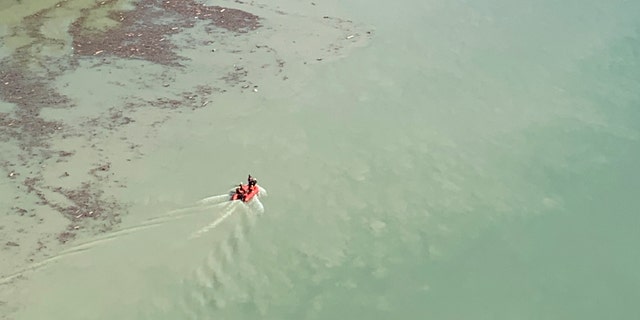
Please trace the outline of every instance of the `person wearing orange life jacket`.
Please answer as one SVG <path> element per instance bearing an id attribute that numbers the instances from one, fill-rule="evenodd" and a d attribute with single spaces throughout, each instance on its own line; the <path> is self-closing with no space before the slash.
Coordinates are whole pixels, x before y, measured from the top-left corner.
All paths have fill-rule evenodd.
<path id="1" fill-rule="evenodd" d="M 254 190 L 255 187 L 256 189 L 257 180 L 254 178 L 249 174 L 248 177 L 247 182 L 247 195 L 252 193 Z"/>
<path id="2" fill-rule="evenodd" d="M 237 194 L 237 199 L 242 200 L 244 200 L 245 196 L 246 196 L 245 191 L 243 188 L 243 186 L 241 182 L 235 190 L 236 196 Z"/>

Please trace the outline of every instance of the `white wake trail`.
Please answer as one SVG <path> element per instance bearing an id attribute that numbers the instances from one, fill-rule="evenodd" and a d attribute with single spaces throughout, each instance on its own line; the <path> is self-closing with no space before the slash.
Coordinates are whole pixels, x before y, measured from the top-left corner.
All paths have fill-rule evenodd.
<path id="1" fill-rule="evenodd" d="M 190 235 L 189 239 L 199 238 L 202 234 L 206 233 L 215 228 L 220 224 L 226 220 L 229 216 L 234 213 L 236 206 L 229 206 L 223 215 L 208 225 L 195 232 Z"/>

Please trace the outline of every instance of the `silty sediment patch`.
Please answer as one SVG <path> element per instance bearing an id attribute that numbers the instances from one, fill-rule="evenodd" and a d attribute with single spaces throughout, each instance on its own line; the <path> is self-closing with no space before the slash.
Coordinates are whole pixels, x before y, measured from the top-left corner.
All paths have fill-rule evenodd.
<path id="1" fill-rule="evenodd" d="M 244 33 L 260 28 L 259 17 L 245 11 L 217 6 L 208 6 L 192 1 L 174 1 L 142 0 L 135 3 L 135 9 L 128 11 L 110 11 L 109 18 L 118 22 L 116 26 L 100 30 L 91 29 L 88 22 L 89 12 L 103 6 L 108 6 L 118 1 L 101 1 L 92 8 L 83 9 L 83 15 L 70 25 L 70 33 L 74 39 L 72 44 L 75 58 L 100 56 L 112 56 L 129 59 L 140 59 L 164 65 L 177 65 L 182 58 L 177 54 L 178 46 L 172 42 L 171 37 L 189 28 L 193 28 L 197 22 L 206 22 L 209 32 L 218 32 L 213 27 L 221 28 L 228 31 L 239 33 Z"/>
<path id="2" fill-rule="evenodd" d="M 171 41 L 171 37 L 193 27 L 199 22 L 204 22 L 209 32 L 247 33 L 260 27 L 259 17 L 244 11 L 216 6 L 208 6 L 192 1 L 166 1 L 144 0 L 134 2 L 131 10 L 106 10 L 107 16 L 113 23 L 98 30 L 88 23 L 95 13 L 110 7 L 115 8 L 119 1 L 100 1 L 89 7 L 81 9 L 77 18 L 69 26 L 70 42 L 46 37 L 42 31 L 45 22 L 53 15 L 54 11 L 70 6 L 68 1 L 63 1 L 25 17 L 21 28 L 13 30 L 13 35 L 18 34 L 29 37 L 29 43 L 17 48 L 11 55 L 0 60 L 0 99 L 15 105 L 14 111 L 0 113 L 0 136 L 2 140 L 19 146 L 18 154 L 13 155 L 16 161 L 2 160 L 7 179 L 13 180 L 17 187 L 22 186 L 25 194 L 33 195 L 38 199 L 37 206 L 29 210 L 46 207 L 57 211 L 70 220 L 69 228 L 60 234 L 59 241 L 65 242 L 72 238 L 78 229 L 96 225 L 100 231 L 110 230 L 117 223 L 126 206 L 105 195 L 103 188 L 111 183 L 109 175 L 99 175 L 111 168 L 103 164 L 86 173 L 81 184 L 73 188 L 64 188 L 43 178 L 43 162 L 53 158 L 60 162 L 74 155 L 75 150 L 53 150 L 50 140 L 86 134 L 94 131 L 78 128 L 76 124 L 47 120 L 41 115 L 44 108 L 72 108 L 77 107 L 69 98 L 56 90 L 55 81 L 60 75 L 75 70 L 83 59 L 97 60 L 101 63 L 110 63 L 106 58 L 144 60 L 152 63 L 176 67 L 185 59 L 177 54 L 179 47 Z M 190 109 L 205 107 L 209 100 L 205 97 L 221 90 L 210 86 L 203 85 L 189 91 L 185 91 L 173 98 L 168 97 L 129 103 L 118 108 L 112 107 L 101 116 L 89 120 L 80 125 L 90 127 L 98 125 L 104 129 L 116 132 L 119 127 L 131 124 L 134 120 L 122 112 L 148 106 L 165 109 L 178 109 L 186 106 Z M 44 54 L 46 47 L 72 53 L 56 55 Z M 65 171 L 59 178 L 69 177 L 69 173 Z M 20 216 L 28 209 L 19 208 Z M 93 148 L 100 149 L 94 143 Z"/>

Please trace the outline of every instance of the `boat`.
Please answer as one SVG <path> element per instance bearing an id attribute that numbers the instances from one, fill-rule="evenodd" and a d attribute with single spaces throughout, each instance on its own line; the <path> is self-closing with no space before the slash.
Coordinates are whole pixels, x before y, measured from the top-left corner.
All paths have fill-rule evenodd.
<path id="1" fill-rule="evenodd" d="M 244 192 L 245 195 L 243 199 L 240 199 L 240 194 L 233 192 L 232 196 L 231 197 L 231 201 L 240 200 L 244 202 L 248 202 L 252 199 L 259 193 L 260 189 L 261 188 L 257 185 L 256 185 L 252 188 L 251 192 L 248 192 L 249 186 L 248 184 L 242 184 L 241 188 L 245 191 Z"/>

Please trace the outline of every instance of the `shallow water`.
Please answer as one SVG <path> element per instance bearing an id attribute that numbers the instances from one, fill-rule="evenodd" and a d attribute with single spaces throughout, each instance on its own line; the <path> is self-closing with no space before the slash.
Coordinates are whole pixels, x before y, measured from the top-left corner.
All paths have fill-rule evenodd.
<path id="1" fill-rule="evenodd" d="M 282 21 L 270 14 L 276 34 L 262 39 L 286 59 L 286 82 L 274 67 L 251 79 L 259 91 L 229 89 L 228 93 L 211 96 L 212 107 L 168 113 L 142 109 L 131 115 L 137 123 L 112 133 L 98 132 L 92 143 L 100 142 L 103 152 L 81 151 L 66 163 L 50 163 L 47 181 L 56 181 L 61 170 L 90 167 L 107 156 L 118 180 L 127 187 L 107 186 L 108 192 L 131 205 L 118 230 L 96 236 L 84 235 L 40 259 L 40 264 L 23 263 L 6 272 L 0 307 L 9 319 L 211 319 L 328 319 L 352 317 L 375 319 L 406 318 L 460 319 L 568 319 L 637 318 L 640 312 L 635 302 L 640 298 L 640 256 L 633 246 L 640 241 L 637 192 L 640 188 L 640 154 L 639 67 L 638 4 L 623 1 L 558 3 L 550 1 L 522 4 L 496 0 L 471 3 L 464 1 L 410 1 L 378 7 L 364 1 L 310 5 L 285 1 L 270 3 L 264 11 L 283 10 L 292 18 Z M 72 114 L 48 109 L 47 118 L 77 117 L 78 123 L 137 91 L 145 98 L 160 95 L 156 87 L 137 89 L 131 62 L 119 62 L 118 67 L 83 68 L 58 80 L 65 92 L 83 102 Z M 323 47 L 336 31 L 317 24 L 305 29 L 303 20 L 330 14 L 373 28 L 373 38 L 339 54 L 340 58 L 317 62 L 314 50 L 297 49 L 286 40 L 311 38 L 302 48 Z M 152 65 L 136 66 L 141 83 L 156 81 L 153 75 L 162 74 L 176 92 L 203 82 L 215 82 L 207 68 L 219 68 L 208 56 L 210 47 L 187 51 L 193 59 L 187 72 L 167 71 Z M 270 192 L 260 199 L 264 209 L 218 201 L 249 172 Z M 263 55 L 241 61 L 252 72 L 273 58 Z M 107 71 L 96 90 L 81 85 Z M 0 188 L 19 194 L 6 182 Z M 132 153 L 128 144 L 142 144 Z M 197 201 L 220 194 L 205 204 Z"/>

